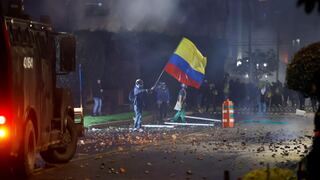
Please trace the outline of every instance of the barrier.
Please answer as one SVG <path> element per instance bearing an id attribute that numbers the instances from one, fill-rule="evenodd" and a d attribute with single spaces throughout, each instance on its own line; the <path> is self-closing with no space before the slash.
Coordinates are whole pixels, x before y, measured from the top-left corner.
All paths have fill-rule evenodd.
<path id="1" fill-rule="evenodd" d="M 227 100 L 223 102 L 222 109 L 222 127 L 225 128 L 233 128 L 234 126 L 234 121 L 235 123 L 234 116 L 234 106 L 233 102 L 228 99 Z"/>

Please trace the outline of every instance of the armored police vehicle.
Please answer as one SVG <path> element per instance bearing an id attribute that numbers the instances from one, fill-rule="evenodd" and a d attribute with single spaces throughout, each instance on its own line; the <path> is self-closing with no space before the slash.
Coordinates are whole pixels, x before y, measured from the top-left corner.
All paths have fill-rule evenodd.
<path id="1" fill-rule="evenodd" d="M 22 2 L 15 0 L 1 0 L 0 5 L 0 171 L 6 170 L 18 174 L 27 176 L 33 172 L 35 165 L 35 157 L 38 152 L 44 160 L 50 163 L 64 163 L 69 161 L 75 155 L 77 144 L 77 140 L 83 125 L 82 122 L 76 124 L 72 97 L 70 90 L 63 88 L 57 86 L 57 77 L 66 75 L 75 70 L 75 38 L 70 34 L 55 32 L 46 17 L 43 22 L 32 21 L 29 17 L 23 14 Z"/>

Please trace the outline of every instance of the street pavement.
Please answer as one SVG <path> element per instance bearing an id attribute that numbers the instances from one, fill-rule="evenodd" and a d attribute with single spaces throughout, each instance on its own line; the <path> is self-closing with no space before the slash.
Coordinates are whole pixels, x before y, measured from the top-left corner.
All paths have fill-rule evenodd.
<path id="1" fill-rule="evenodd" d="M 223 129 L 218 122 L 214 128 L 202 127 L 179 127 L 171 129 L 147 129 L 142 133 L 130 132 L 128 125 L 88 130 L 86 136 L 80 139 L 76 157 L 69 163 L 61 165 L 51 165 L 38 161 L 39 168 L 30 179 L 35 180 L 77 179 L 82 180 L 105 179 L 223 179 L 225 170 L 229 172 L 231 179 L 236 179 L 253 169 L 269 167 L 275 167 L 288 168 L 294 170 L 298 161 L 308 153 L 312 140 L 313 118 L 310 114 L 305 117 L 292 114 L 281 115 L 277 114 L 267 115 L 237 115 L 236 120 L 236 127 Z M 210 115 L 202 115 L 207 117 Z"/>

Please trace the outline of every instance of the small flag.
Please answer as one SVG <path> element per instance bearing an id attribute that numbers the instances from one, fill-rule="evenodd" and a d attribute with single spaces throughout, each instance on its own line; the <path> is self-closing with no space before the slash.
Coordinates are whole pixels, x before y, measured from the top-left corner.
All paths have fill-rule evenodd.
<path id="1" fill-rule="evenodd" d="M 205 75 L 205 69 L 207 62 L 206 57 L 204 57 L 194 44 L 193 42 L 186 38 L 183 38 L 173 55 L 170 57 L 169 61 L 165 67 L 165 71 L 179 81 L 179 82 L 195 88 L 200 88 L 201 85 Z"/>

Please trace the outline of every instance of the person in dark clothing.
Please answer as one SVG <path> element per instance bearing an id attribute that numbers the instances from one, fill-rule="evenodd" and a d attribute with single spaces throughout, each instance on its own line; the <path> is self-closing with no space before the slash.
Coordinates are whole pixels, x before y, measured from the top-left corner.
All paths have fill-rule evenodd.
<path id="1" fill-rule="evenodd" d="M 282 105 L 283 105 L 283 96 L 282 98 L 283 91 L 283 87 L 281 82 L 279 81 L 278 80 L 276 84 L 275 82 L 274 96 L 275 96 L 274 100 L 275 98 L 275 102 L 274 104 L 279 107 Z"/>
<path id="2" fill-rule="evenodd" d="M 227 72 L 227 74 L 225 74 L 224 79 L 224 84 L 223 88 L 224 100 L 229 99 L 230 97 L 230 76 Z"/>
<path id="3" fill-rule="evenodd" d="M 201 103 L 201 108 L 207 107 L 206 106 L 209 102 L 210 101 L 209 96 L 209 84 L 207 80 L 204 80 L 203 85 L 202 83 L 201 88 L 200 90 L 202 95 L 201 98 L 202 96 Z"/>
<path id="4" fill-rule="evenodd" d="M 296 91 L 289 89 L 289 99 L 291 102 L 291 107 L 297 107 L 298 101 L 298 93 Z"/>
<path id="5" fill-rule="evenodd" d="M 290 95 L 290 92 L 286 85 L 285 86 L 283 89 L 283 98 L 284 102 L 283 100 L 283 104 L 286 108 L 288 105 L 288 101 L 290 98 L 289 99 Z"/>
<path id="6" fill-rule="evenodd" d="M 92 115 L 94 116 L 101 115 L 102 102 L 103 96 L 103 89 L 101 85 L 101 80 L 99 79 L 97 79 L 97 84 L 94 86 L 93 91 L 93 101 L 94 99 L 93 113 Z"/>
<path id="7" fill-rule="evenodd" d="M 266 113 L 267 109 L 267 92 L 268 94 L 267 90 L 268 90 L 266 85 L 264 85 L 260 90 L 260 96 L 259 111 L 261 113 Z"/>
<path id="8" fill-rule="evenodd" d="M 135 83 L 134 92 L 134 98 L 133 103 L 135 116 L 134 119 L 134 127 L 133 131 L 136 131 L 143 132 L 143 130 L 141 127 L 142 117 L 142 113 L 144 102 L 144 94 L 150 92 L 150 90 L 148 89 L 144 89 L 143 86 L 143 82 L 141 79 L 137 79 Z M 155 88 L 153 87 L 152 86 L 151 91 Z"/>
<path id="9" fill-rule="evenodd" d="M 210 105 L 211 104 L 213 108 L 213 112 L 215 113 L 216 112 L 216 108 L 218 97 L 218 92 L 215 86 L 216 85 L 212 83 L 209 85 L 209 89 L 208 100 L 206 104 L 206 111 L 207 113 Z"/>
<path id="10" fill-rule="evenodd" d="M 316 112 L 317 110 L 317 97 L 316 96 L 312 96 L 311 99 L 311 103 L 313 112 Z"/>
<path id="11" fill-rule="evenodd" d="M 299 93 L 299 109 L 301 110 L 305 110 L 305 95 L 303 93 Z"/>
<path id="12" fill-rule="evenodd" d="M 169 90 L 165 83 L 166 82 L 160 82 L 158 86 L 155 90 L 156 94 L 156 98 L 158 107 L 160 121 L 163 121 L 164 117 L 165 119 L 167 115 L 167 110 L 170 100 L 170 95 Z"/>

